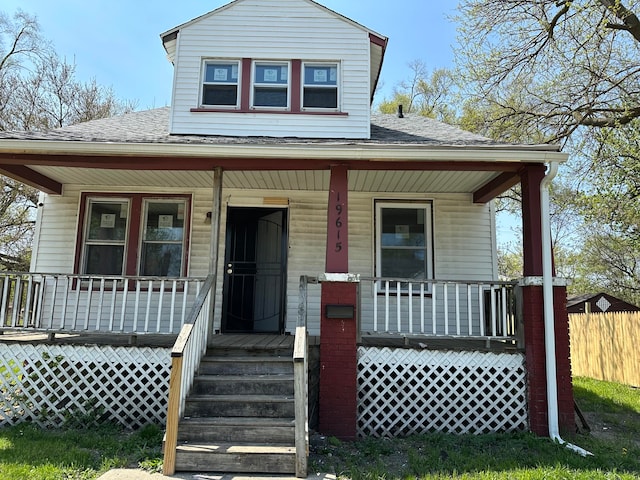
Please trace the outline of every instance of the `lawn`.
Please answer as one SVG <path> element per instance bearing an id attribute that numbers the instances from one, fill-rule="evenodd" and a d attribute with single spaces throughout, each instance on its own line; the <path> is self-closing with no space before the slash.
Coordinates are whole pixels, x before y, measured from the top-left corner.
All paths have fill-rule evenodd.
<path id="1" fill-rule="evenodd" d="M 434 433 L 402 439 L 370 439 L 349 443 L 330 438 L 314 442 L 310 462 L 310 476 L 317 472 L 337 473 L 340 479 L 466 479 L 470 480 L 503 479 L 640 479 L 640 390 L 620 385 L 577 377 L 574 381 L 575 397 L 591 427 L 591 434 L 577 434 L 565 439 L 590 451 L 595 455 L 584 458 L 553 442 L 527 433 L 459 436 Z M 46 430 L 30 425 L 0 429 L 0 479 L 7 480 L 93 479 L 111 468 L 136 466 L 156 471 L 161 465 L 161 448 L 162 432 L 157 426 L 149 426 L 135 432 L 126 432 L 110 426 L 88 429 Z"/>
<path id="2" fill-rule="evenodd" d="M 75 480 L 84 480 L 93 479 L 112 468 L 135 466 L 141 466 L 153 469 L 159 467 L 162 458 L 160 449 L 163 433 L 159 427 L 150 425 L 135 432 L 126 432 L 121 429 L 107 425 L 96 428 L 84 429 L 49 430 L 26 424 L 0 429 L 0 479 L 5 480 L 52 480 L 56 479 Z"/>

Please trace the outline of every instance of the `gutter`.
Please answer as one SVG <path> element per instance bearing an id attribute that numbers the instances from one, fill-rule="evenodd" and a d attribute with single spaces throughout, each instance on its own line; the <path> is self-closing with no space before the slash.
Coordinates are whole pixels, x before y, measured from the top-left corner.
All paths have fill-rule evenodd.
<path id="1" fill-rule="evenodd" d="M 560 437 L 559 430 L 556 357 L 555 352 L 555 323 L 553 289 L 552 253 L 551 242 L 550 213 L 549 186 L 556 175 L 559 167 L 558 162 L 550 162 L 546 175 L 541 182 L 540 187 L 541 191 L 542 243 L 543 271 L 543 299 L 545 354 L 546 376 L 548 416 L 548 426 L 550 438 L 582 456 L 592 456 L 592 453 L 578 446 L 567 442 Z"/>
<path id="2" fill-rule="evenodd" d="M 460 146 L 429 146 L 422 144 L 370 144 L 357 142 L 351 143 L 286 143 L 275 145 L 169 143 L 165 142 L 151 143 L 100 142 L 0 139 L 0 155 L 25 154 L 48 155 L 113 156 L 130 157 L 141 156 L 207 158 L 237 158 L 318 159 L 386 161 L 436 161 L 463 162 L 550 163 L 566 161 L 568 156 L 552 148 L 539 146 L 486 145 Z"/>

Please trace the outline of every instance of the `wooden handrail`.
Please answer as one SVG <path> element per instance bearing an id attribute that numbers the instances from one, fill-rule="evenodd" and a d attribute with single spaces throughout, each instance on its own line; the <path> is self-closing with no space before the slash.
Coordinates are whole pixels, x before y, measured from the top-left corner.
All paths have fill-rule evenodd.
<path id="1" fill-rule="evenodd" d="M 170 377 L 166 429 L 164 445 L 163 475 L 171 475 L 175 474 L 176 454 L 179 419 L 182 414 L 185 395 L 184 381 L 193 376 L 198 367 L 201 358 L 206 348 L 208 332 L 206 321 L 204 326 L 197 323 L 207 299 L 211 294 L 213 284 L 215 279 L 213 275 L 209 275 L 200 291 L 171 351 L 172 364 Z M 197 332 L 204 327 L 204 334 L 198 340 Z M 200 344 L 194 345 L 199 340 Z M 189 350 L 194 350 L 190 355 Z"/>
<path id="2" fill-rule="evenodd" d="M 307 338 L 307 331 L 305 326 L 300 326 L 296 328 L 293 359 L 294 361 L 294 387 L 295 429 L 295 440 L 296 460 L 295 464 L 296 474 L 297 478 L 307 478 L 309 447 L 308 408 Z"/>
<path id="3" fill-rule="evenodd" d="M 301 275 L 299 286 L 299 300 L 297 326 L 295 335 L 293 356 L 294 366 L 294 397 L 295 419 L 295 444 L 296 458 L 295 465 L 297 478 L 307 478 L 308 466 L 309 444 L 308 411 L 308 363 L 307 308 L 307 284 L 315 279 Z"/>
<path id="4" fill-rule="evenodd" d="M 206 279 L 201 290 L 195 300 L 192 309 L 187 317 L 172 349 L 171 356 L 174 357 L 183 355 L 184 350 L 193 330 L 192 326 L 194 325 L 207 298 L 214 282 L 214 275 L 209 275 Z"/>

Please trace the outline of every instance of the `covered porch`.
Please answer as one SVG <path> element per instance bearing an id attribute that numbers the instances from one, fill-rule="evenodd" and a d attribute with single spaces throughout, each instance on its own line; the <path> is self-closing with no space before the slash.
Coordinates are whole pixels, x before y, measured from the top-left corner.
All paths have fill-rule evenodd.
<path id="1" fill-rule="evenodd" d="M 249 139 L 167 135 L 164 131 L 167 112 L 135 113 L 117 125 L 120 132 L 130 122 L 133 138 L 126 141 L 93 132 L 82 141 L 68 142 L 47 138 L 3 140 L 1 171 L 47 192 L 39 207 L 32 272 L 0 273 L 0 330 L 36 332 L 50 337 L 98 335 L 138 338 L 159 335 L 175 340 L 171 348 L 159 349 L 165 365 L 144 369 L 159 372 L 157 380 L 147 381 L 135 391 L 159 385 L 153 396 L 167 402 L 162 414 L 170 445 L 177 441 L 178 424 L 185 415 L 185 403 L 207 348 L 232 334 L 273 334 L 295 338 L 292 359 L 296 368 L 296 422 L 298 459 L 304 457 L 307 428 L 309 345 L 319 345 L 319 430 L 340 437 L 405 434 L 425 428 L 459 431 L 527 429 L 548 435 L 545 357 L 543 281 L 552 276 L 543 270 L 545 168 L 566 158 L 552 146 L 505 146 L 423 119 L 372 118 L 372 138 L 356 142 L 269 138 Z M 490 200 L 519 182 L 522 187 L 524 271 L 518 282 L 500 281 L 497 270 L 495 212 Z M 556 336 L 562 422 L 569 427 L 573 407 L 562 286 L 556 286 Z M 170 275 L 141 275 L 151 264 L 140 260 L 149 245 L 171 252 Z M 398 405 L 415 405 L 415 398 L 426 399 L 418 413 L 386 415 Z M 105 262 L 92 262 L 91 251 L 108 251 Z M 476 414 L 469 418 L 470 398 L 481 398 Z M 90 350 L 86 359 L 104 358 L 100 351 Z M 6 373 L 20 368 L 15 363 L 4 366 Z M 107 264 L 110 274 L 93 271 Z M 436 420 L 424 412 L 442 412 Z M 35 357 L 52 354 L 34 349 Z M 420 386 L 438 387 L 426 393 Z M 16 384 L 24 373 L 11 376 Z"/>

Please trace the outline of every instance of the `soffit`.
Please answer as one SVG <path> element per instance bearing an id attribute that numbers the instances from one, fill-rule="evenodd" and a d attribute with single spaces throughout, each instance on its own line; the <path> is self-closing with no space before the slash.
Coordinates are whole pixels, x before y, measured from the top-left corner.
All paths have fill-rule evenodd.
<path id="1" fill-rule="evenodd" d="M 471 193 L 496 176 L 499 172 L 445 171 L 392 171 L 355 170 L 349 172 L 349 190 L 356 192 L 421 193 Z M 67 185 L 90 186 L 104 188 L 115 185 L 134 188 L 157 187 L 182 189 L 211 188 L 213 184 L 213 173 L 209 171 L 145 171 L 59 167 L 33 166 L 34 170 Z M 293 171 L 224 171 L 223 184 L 225 188 L 279 190 L 297 190 L 328 191 L 330 174 L 328 170 L 295 170 Z"/>

